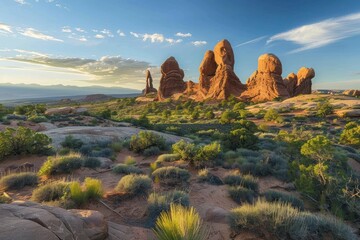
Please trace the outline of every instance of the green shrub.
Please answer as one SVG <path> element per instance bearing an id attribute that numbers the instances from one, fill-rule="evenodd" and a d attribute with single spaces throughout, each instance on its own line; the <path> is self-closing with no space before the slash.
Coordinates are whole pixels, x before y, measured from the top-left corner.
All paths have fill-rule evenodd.
<path id="1" fill-rule="evenodd" d="M 187 183 L 190 178 L 190 174 L 187 170 L 172 166 L 167 166 L 169 167 L 162 167 L 155 170 L 152 174 L 152 178 L 155 180 L 165 184 L 174 185 L 185 183 Z"/>
<path id="2" fill-rule="evenodd" d="M 0 204 L 11 203 L 12 199 L 8 196 L 4 194 L 0 194 Z"/>
<path id="3" fill-rule="evenodd" d="M 147 157 L 152 156 L 159 155 L 161 153 L 161 149 L 160 151 L 159 147 L 155 146 L 151 146 L 153 147 L 150 147 L 144 150 L 143 155 Z"/>
<path id="4" fill-rule="evenodd" d="M 228 110 L 225 111 L 221 114 L 220 121 L 221 124 L 228 124 L 236 120 L 236 118 L 237 120 L 239 116 L 240 115 L 235 112 Z"/>
<path id="5" fill-rule="evenodd" d="M 181 158 L 179 154 L 163 154 L 159 156 L 158 156 L 157 160 L 155 161 L 160 163 L 163 162 L 171 162 L 176 161 L 181 159 L 179 158 Z"/>
<path id="6" fill-rule="evenodd" d="M 321 117 L 326 117 L 328 115 L 332 114 L 334 110 L 334 107 L 327 101 L 322 101 L 324 102 L 319 102 L 317 106 L 317 115 Z"/>
<path id="7" fill-rule="evenodd" d="M 253 190 L 240 186 L 231 186 L 228 191 L 231 198 L 236 202 L 240 204 L 241 203 L 245 203 L 245 202 L 249 203 L 253 203 L 255 198 L 256 194 Z"/>
<path id="8" fill-rule="evenodd" d="M 134 157 L 130 156 L 127 156 L 124 161 L 124 164 L 129 165 L 136 165 L 137 163 Z"/>
<path id="9" fill-rule="evenodd" d="M 240 207 L 231 210 L 229 221 L 230 227 L 235 233 L 239 233 L 242 231 L 251 231 L 260 235 L 273 236 L 277 239 L 314 239 L 318 240 L 331 238 L 332 239 L 339 239 L 348 240 L 357 238 L 352 231 L 352 229 L 342 222 L 333 218 L 320 215 L 321 214 L 315 215 L 308 212 L 301 212 L 296 208 L 291 207 L 290 204 L 279 202 L 270 203 L 259 199 L 254 205 L 244 204 Z"/>
<path id="10" fill-rule="evenodd" d="M 115 165 L 112 169 L 114 173 L 121 174 L 139 174 L 143 172 L 141 169 L 133 165 L 119 164 Z"/>
<path id="11" fill-rule="evenodd" d="M 175 204 L 179 204 L 183 206 L 189 206 L 189 198 L 188 194 L 183 191 L 175 190 L 174 191 L 168 192 L 164 194 L 154 193 L 150 194 L 148 198 L 148 211 L 149 221 L 152 225 L 154 224 L 156 219 L 163 211 L 167 211 L 170 209 L 170 205 L 173 203 Z"/>
<path id="12" fill-rule="evenodd" d="M 22 127 L 21 126 L 16 129 L 10 128 L 6 128 L 4 131 L 0 132 L 0 159 L 11 155 L 30 154 L 48 154 L 51 149 L 50 142 L 51 144 L 51 140 L 46 134 L 38 133 L 28 128 Z"/>
<path id="13" fill-rule="evenodd" d="M 242 175 L 239 173 L 235 171 L 236 172 L 231 173 L 224 178 L 224 183 L 231 186 L 236 186 L 238 185 L 252 190 L 256 192 L 258 191 L 258 179 L 254 177 L 251 175 Z"/>
<path id="14" fill-rule="evenodd" d="M 77 150 L 79 150 L 83 145 L 84 144 L 82 140 L 74 138 L 72 135 L 67 135 L 69 136 L 66 136 L 64 140 L 61 144 L 62 147 L 65 148 Z"/>
<path id="15" fill-rule="evenodd" d="M 350 122 L 346 124 L 345 127 L 340 136 L 340 141 L 341 143 L 359 148 L 360 146 L 360 125 L 355 122 Z"/>
<path id="16" fill-rule="evenodd" d="M 267 121 L 276 121 L 279 117 L 280 116 L 277 110 L 273 109 L 269 109 L 269 111 L 268 109 L 264 116 L 264 120 Z"/>
<path id="17" fill-rule="evenodd" d="M 235 130 L 234 130 L 224 136 L 223 141 L 224 145 L 228 148 L 232 150 L 235 150 L 239 148 L 251 148 L 258 142 L 258 138 L 253 134 L 255 133 L 245 128 L 240 128 Z"/>
<path id="18" fill-rule="evenodd" d="M 83 205 L 86 201 L 86 193 L 84 192 L 83 191 L 79 182 L 71 182 L 69 185 L 70 194 L 70 198 L 79 206 Z"/>
<path id="19" fill-rule="evenodd" d="M 84 181 L 84 184 L 86 192 L 86 196 L 87 200 L 94 199 L 98 199 L 102 197 L 104 191 L 103 188 L 101 180 L 91 178 L 87 177 Z"/>
<path id="20" fill-rule="evenodd" d="M 296 197 L 289 194 L 277 191 L 271 190 L 269 190 L 264 193 L 264 195 L 265 199 L 270 202 L 274 202 L 279 201 L 279 202 L 288 203 L 297 208 L 301 210 L 304 210 L 304 202 Z"/>
<path id="21" fill-rule="evenodd" d="M 83 158 L 80 154 L 74 153 L 70 153 L 69 155 L 63 156 L 48 157 L 48 160 L 44 163 L 40 169 L 38 174 L 41 176 L 49 176 L 55 174 L 70 173 L 75 170 L 81 168 L 81 167 L 83 163 Z"/>
<path id="22" fill-rule="evenodd" d="M 122 145 L 124 145 L 122 141 L 114 141 L 116 142 L 112 142 L 110 146 L 113 151 L 117 153 L 121 152 L 124 146 Z"/>
<path id="23" fill-rule="evenodd" d="M 37 185 L 39 179 L 36 173 L 28 172 L 25 172 L 21 173 L 16 173 L 5 176 L 0 179 L 0 189 L 6 190 L 15 189 L 20 189 L 26 186 L 33 186 Z"/>
<path id="24" fill-rule="evenodd" d="M 56 181 L 54 182 L 48 183 L 36 189 L 32 192 L 32 196 L 31 199 L 36 202 L 47 202 L 61 199 L 68 191 L 69 193 L 69 184 L 68 182 L 60 181 Z"/>
<path id="25" fill-rule="evenodd" d="M 137 153 L 143 152 L 144 150 L 149 148 L 152 147 L 157 147 L 162 150 L 166 149 L 166 146 L 165 139 L 161 136 L 152 132 L 148 131 L 140 131 L 138 135 L 134 135 L 131 137 L 130 144 L 130 150 L 131 150 Z"/>
<path id="26" fill-rule="evenodd" d="M 97 158 L 92 157 L 88 157 L 83 160 L 83 166 L 88 168 L 95 169 L 101 166 L 101 161 Z"/>
<path id="27" fill-rule="evenodd" d="M 207 182 L 213 185 L 222 185 L 223 183 L 223 181 L 218 177 L 209 172 L 209 170 L 205 168 L 198 171 L 198 178 L 199 182 Z"/>
<path id="28" fill-rule="evenodd" d="M 156 236 L 160 240 L 174 239 L 179 239 L 204 240 L 208 238 L 208 234 L 203 230 L 202 225 L 202 221 L 199 215 L 193 207 L 187 208 L 180 205 L 171 204 L 169 212 L 163 212 L 157 220 L 156 223 L 155 229 L 153 230 Z"/>
<path id="29" fill-rule="evenodd" d="M 150 178 L 148 176 L 144 175 L 140 175 L 130 174 L 132 175 L 127 175 L 121 178 L 116 187 L 115 190 L 118 191 L 127 193 L 131 195 L 138 195 L 147 194 L 149 190 L 150 190 L 152 186 L 152 182 Z"/>
<path id="30" fill-rule="evenodd" d="M 29 121 L 36 123 L 47 122 L 48 120 L 45 116 L 41 115 L 33 115 L 29 117 L 28 120 Z"/>
<path id="31" fill-rule="evenodd" d="M 191 161 L 195 157 L 197 150 L 195 144 L 186 142 L 186 141 L 182 139 L 176 143 L 172 145 L 172 150 L 174 154 L 178 154 L 181 158 L 182 160 L 186 160 Z"/>
<path id="32" fill-rule="evenodd" d="M 196 166 L 201 166 L 205 163 L 208 163 L 215 160 L 219 155 L 221 152 L 221 147 L 219 142 L 213 142 L 213 143 L 206 145 L 202 146 L 198 149 L 193 162 Z"/>

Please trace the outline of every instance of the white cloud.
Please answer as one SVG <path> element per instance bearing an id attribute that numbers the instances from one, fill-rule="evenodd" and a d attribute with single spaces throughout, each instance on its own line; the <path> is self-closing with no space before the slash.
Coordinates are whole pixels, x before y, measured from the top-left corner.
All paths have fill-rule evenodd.
<path id="1" fill-rule="evenodd" d="M 104 30 L 100 31 L 101 33 L 109 37 L 114 37 L 114 36 L 111 31 L 107 29 L 102 29 Z"/>
<path id="2" fill-rule="evenodd" d="M 177 39 L 177 40 L 170 38 L 166 38 L 165 41 L 171 44 L 174 44 L 179 43 L 183 41 L 182 39 Z"/>
<path id="3" fill-rule="evenodd" d="M 78 27 L 79 28 L 75 28 L 75 30 L 79 32 L 83 33 L 87 32 L 83 29 Z"/>
<path id="4" fill-rule="evenodd" d="M 126 36 L 124 32 L 123 32 L 119 29 L 118 31 L 117 29 L 117 34 L 121 37 L 125 37 Z"/>
<path id="5" fill-rule="evenodd" d="M 175 34 L 175 36 L 182 37 L 190 37 L 193 35 L 190 33 L 183 33 L 179 32 Z"/>
<path id="6" fill-rule="evenodd" d="M 138 34 L 134 32 L 130 32 L 130 34 L 136 38 L 139 38 L 140 37 L 139 34 Z"/>
<path id="7" fill-rule="evenodd" d="M 158 42 L 162 42 L 164 41 L 164 37 L 163 34 L 153 33 L 155 34 L 146 34 L 148 33 L 142 35 L 143 38 L 143 41 L 147 41 L 148 39 L 153 43 Z"/>
<path id="8" fill-rule="evenodd" d="M 356 13 L 354 14 L 347 15 L 340 17 L 327 19 L 319 22 L 307 25 L 302 26 L 282 33 L 277 34 L 269 38 L 267 42 L 268 43 L 281 40 L 286 41 L 292 42 L 301 46 L 289 53 L 294 53 L 316 48 L 322 47 L 327 45 L 338 41 L 342 39 L 348 38 L 356 35 L 360 35 L 360 13 Z"/>
<path id="9" fill-rule="evenodd" d="M 100 34 L 96 34 L 95 37 L 95 38 L 99 39 L 103 39 L 106 37 Z"/>
<path id="10" fill-rule="evenodd" d="M 28 3 L 24 0 L 14 0 L 15 2 L 22 5 L 28 4 L 30 3 Z"/>
<path id="11" fill-rule="evenodd" d="M 86 37 L 82 36 L 83 37 L 78 38 L 78 40 L 84 42 L 88 41 Z"/>
<path id="12" fill-rule="evenodd" d="M 259 42 L 260 41 L 267 37 L 268 36 L 263 36 L 261 37 L 260 37 L 244 42 L 237 45 L 234 47 L 238 47 L 253 43 Z"/>
<path id="13" fill-rule="evenodd" d="M 70 39 L 74 39 L 82 42 L 86 42 L 89 40 L 84 36 L 80 36 L 74 33 L 73 33 L 69 36 L 67 37 Z"/>
<path id="14" fill-rule="evenodd" d="M 192 45 L 197 46 L 202 46 L 207 44 L 207 42 L 205 41 L 195 41 L 191 42 Z"/>
<path id="15" fill-rule="evenodd" d="M 44 34 L 33 28 L 26 28 L 25 30 L 21 30 L 19 33 L 24 36 L 28 37 L 42 40 L 47 41 L 54 41 L 63 42 L 63 40 L 55 38 L 55 37 L 48 35 Z"/>
<path id="16" fill-rule="evenodd" d="M 3 23 L 0 23 L 0 32 L 7 33 L 13 33 L 13 32 L 11 28 L 12 27 L 8 25 Z"/>
<path id="17" fill-rule="evenodd" d="M 12 51 L 16 52 L 29 55 L 32 57 L 47 57 L 50 55 L 42 53 L 34 51 L 30 51 L 21 49 L 15 49 Z"/>
<path id="18" fill-rule="evenodd" d="M 62 28 L 62 32 L 69 33 L 71 33 L 73 31 L 69 28 L 71 27 L 65 26 Z"/>

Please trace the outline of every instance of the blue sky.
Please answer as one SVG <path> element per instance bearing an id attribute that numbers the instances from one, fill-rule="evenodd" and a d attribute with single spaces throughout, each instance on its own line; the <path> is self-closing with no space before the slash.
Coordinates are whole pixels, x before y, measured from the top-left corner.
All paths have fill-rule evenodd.
<path id="1" fill-rule="evenodd" d="M 199 65 L 206 50 L 212 49 L 219 40 L 226 38 L 232 43 L 235 55 L 235 71 L 243 83 L 257 67 L 257 59 L 261 54 L 270 52 L 275 54 L 282 60 L 284 77 L 291 72 L 297 72 L 301 66 L 314 67 L 317 76 L 313 81 L 314 88 L 332 88 L 336 89 L 360 88 L 360 1 L 356 0 L 331 1 L 327 0 L 310 1 L 306 0 L 298 1 L 278 0 L 268 1 L 252 0 L 222 1 L 208 0 L 204 1 L 186 0 L 127 0 L 2 0 L 0 12 L 0 83 L 56 85 L 123 87 L 137 89 L 143 88 L 145 84 L 145 69 L 150 68 L 154 76 L 156 86 L 160 77 L 158 68 L 167 57 L 174 56 L 185 71 L 185 79 L 197 82 Z"/>

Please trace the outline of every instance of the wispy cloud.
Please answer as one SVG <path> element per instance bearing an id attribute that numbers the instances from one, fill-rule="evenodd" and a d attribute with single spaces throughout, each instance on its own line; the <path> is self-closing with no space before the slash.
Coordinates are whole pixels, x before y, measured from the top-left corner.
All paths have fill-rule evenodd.
<path id="1" fill-rule="evenodd" d="M 249 44 L 255 43 L 260 41 L 266 38 L 268 36 L 264 36 L 260 37 L 244 42 L 237 45 L 234 47 L 238 47 L 243 46 Z"/>
<path id="2" fill-rule="evenodd" d="M 175 36 L 182 37 L 190 37 L 193 35 L 190 33 L 183 33 L 179 32 L 175 34 Z"/>
<path id="3" fill-rule="evenodd" d="M 166 38 L 165 41 L 171 44 L 181 43 L 183 40 L 182 39 L 178 39 Z"/>
<path id="4" fill-rule="evenodd" d="M 207 44 L 207 42 L 205 41 L 195 41 L 191 42 L 192 45 L 197 46 L 202 46 Z"/>
<path id="5" fill-rule="evenodd" d="M 292 42 L 296 44 L 302 46 L 294 50 L 289 53 L 295 53 L 311 49 L 322 47 L 327 45 L 338 41 L 342 39 L 348 38 L 356 35 L 360 35 L 360 13 L 356 13 L 354 14 L 346 15 L 341 17 L 326 19 L 326 20 L 311 24 L 302 26 L 282 33 L 277 34 L 273 36 L 268 39 L 267 43 L 269 43 L 282 40 Z"/>
<path id="6" fill-rule="evenodd" d="M 81 33 L 85 33 L 86 31 L 83 29 L 79 27 L 75 28 L 75 30 Z"/>
<path id="7" fill-rule="evenodd" d="M 62 29 L 62 32 L 69 33 L 73 32 L 72 31 L 70 27 L 66 26 L 65 25 Z"/>
<path id="8" fill-rule="evenodd" d="M 152 43 L 163 43 L 164 41 L 168 43 L 173 44 L 179 43 L 183 41 L 182 39 L 178 39 L 168 38 L 163 35 L 164 34 L 156 33 L 152 34 L 146 33 L 144 34 L 140 33 L 130 32 L 130 34 L 136 38 L 142 38 L 143 41 L 147 41 L 148 40 Z"/>
<path id="9" fill-rule="evenodd" d="M 117 29 L 117 33 L 120 37 L 124 37 L 127 35 L 119 29 L 118 31 Z"/>
<path id="10" fill-rule="evenodd" d="M 139 34 L 138 34 L 134 32 L 130 32 L 130 34 L 136 38 L 139 38 L 140 37 Z"/>
<path id="11" fill-rule="evenodd" d="M 8 25 L 3 23 L 0 23 L 0 32 L 5 33 L 13 33 L 11 26 Z"/>
<path id="12" fill-rule="evenodd" d="M 95 37 L 95 38 L 99 39 L 103 39 L 106 37 L 100 34 L 96 34 Z"/>
<path id="13" fill-rule="evenodd" d="M 20 34 L 27 37 L 38 39 L 46 41 L 52 41 L 63 42 L 63 40 L 55 38 L 55 37 L 42 33 L 39 31 L 33 28 L 27 28 L 23 30 L 20 30 L 19 32 Z"/>
<path id="14" fill-rule="evenodd" d="M 32 57 L 48 57 L 49 55 L 50 54 L 46 54 L 34 51 L 30 51 L 21 49 L 13 49 L 13 51 L 19 53 L 28 55 Z"/>
<path id="15" fill-rule="evenodd" d="M 143 89 L 145 86 L 145 74 L 147 69 L 150 69 L 155 81 L 155 86 L 159 83 L 158 79 L 160 78 L 160 68 L 144 61 L 138 61 L 136 60 L 123 58 L 119 56 L 105 56 L 98 59 L 68 58 L 52 58 L 44 56 L 45 57 L 37 56 L 39 57 L 27 58 L 19 57 L 10 59 L 12 60 L 55 67 L 71 69 L 94 76 L 96 77 L 88 83 L 92 85 L 97 85 L 117 87 L 127 87 L 135 89 Z"/>
<path id="16" fill-rule="evenodd" d="M 24 0 L 13 0 L 17 3 L 23 5 L 30 4 L 28 3 Z"/>

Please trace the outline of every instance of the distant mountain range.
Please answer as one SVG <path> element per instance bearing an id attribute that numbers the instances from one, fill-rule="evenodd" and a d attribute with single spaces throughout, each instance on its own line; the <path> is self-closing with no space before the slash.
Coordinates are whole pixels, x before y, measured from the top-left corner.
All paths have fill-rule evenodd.
<path id="1" fill-rule="evenodd" d="M 45 86 L 34 84 L 0 84 L 0 103 L 7 100 L 31 99 L 34 98 L 40 99 L 41 98 L 57 98 L 59 97 L 64 98 L 74 96 L 81 96 L 95 94 L 117 95 L 130 94 L 137 94 L 141 93 L 139 90 L 123 88 L 111 88 L 94 86 L 90 87 L 85 87 L 67 86 L 61 85 Z"/>

